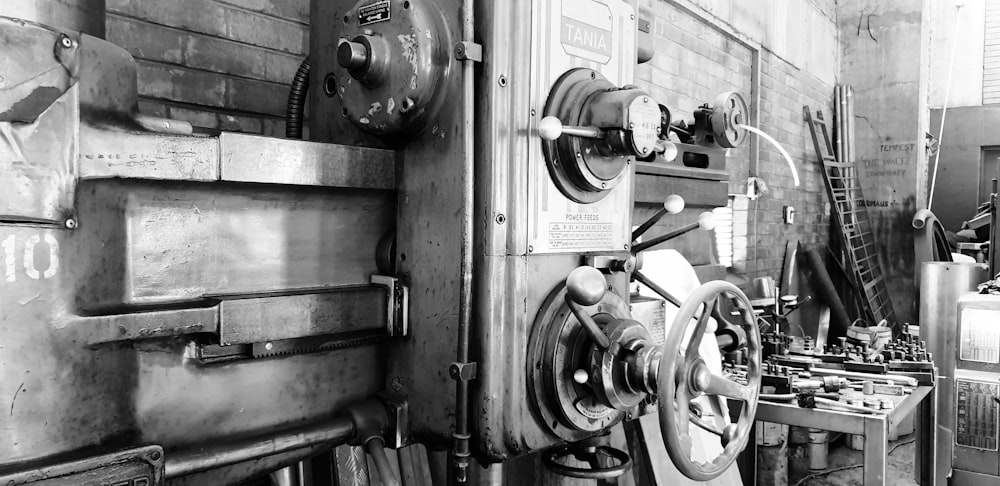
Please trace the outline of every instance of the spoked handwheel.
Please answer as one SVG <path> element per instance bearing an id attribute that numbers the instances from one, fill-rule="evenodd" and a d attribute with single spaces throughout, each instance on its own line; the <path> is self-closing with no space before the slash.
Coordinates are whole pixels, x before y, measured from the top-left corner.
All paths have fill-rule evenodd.
<path id="1" fill-rule="evenodd" d="M 691 479 L 706 481 L 719 476 L 733 463 L 748 441 L 756 410 L 760 383 L 761 344 L 749 298 L 733 284 L 723 281 L 713 281 L 698 287 L 681 306 L 666 337 L 659 363 L 658 381 L 659 413 L 661 430 L 668 454 L 679 471 Z M 710 370 L 699 350 L 710 317 L 718 299 L 730 296 L 735 299 L 741 315 L 738 325 L 747 332 L 747 384 L 740 384 Z M 721 437 L 723 452 L 707 464 L 696 461 L 691 457 L 693 444 L 690 428 L 691 422 Z M 715 426 L 689 414 L 692 400 L 703 395 L 707 396 L 715 415 Z M 722 405 L 723 398 L 742 401 L 741 412 L 736 423 L 727 424 Z"/>
<path id="2" fill-rule="evenodd" d="M 596 437 L 576 443 L 551 449 L 543 454 L 542 458 L 544 465 L 552 471 L 561 475 L 586 479 L 609 479 L 621 476 L 631 467 L 631 459 L 627 452 L 596 442 L 601 438 Z M 563 464 L 565 457 L 573 456 L 576 460 L 589 464 L 589 468 L 569 466 Z"/>

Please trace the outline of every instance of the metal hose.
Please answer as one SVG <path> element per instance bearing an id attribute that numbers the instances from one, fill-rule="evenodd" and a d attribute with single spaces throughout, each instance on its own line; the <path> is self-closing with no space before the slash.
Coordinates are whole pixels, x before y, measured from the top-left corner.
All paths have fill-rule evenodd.
<path id="1" fill-rule="evenodd" d="M 299 66 L 290 86 L 290 90 L 287 103 L 286 114 L 286 138 L 293 139 L 302 139 L 302 125 L 307 93 L 309 88 L 310 70 L 310 62 L 309 57 L 305 57 Z"/>

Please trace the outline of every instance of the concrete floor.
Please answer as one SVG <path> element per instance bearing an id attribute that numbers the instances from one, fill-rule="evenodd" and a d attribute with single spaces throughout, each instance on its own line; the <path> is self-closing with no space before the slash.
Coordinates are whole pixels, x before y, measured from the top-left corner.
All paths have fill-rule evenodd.
<path id="1" fill-rule="evenodd" d="M 862 452 L 851 450 L 843 444 L 843 438 L 830 445 L 827 471 L 834 471 L 827 474 L 812 474 L 794 478 L 789 482 L 789 486 L 864 486 L 862 480 L 862 467 L 856 467 L 835 471 L 834 470 L 862 463 Z M 890 452 L 887 468 L 886 486 L 917 486 L 914 476 L 915 448 L 913 441 L 914 435 L 910 434 L 890 443 L 889 448 Z"/>

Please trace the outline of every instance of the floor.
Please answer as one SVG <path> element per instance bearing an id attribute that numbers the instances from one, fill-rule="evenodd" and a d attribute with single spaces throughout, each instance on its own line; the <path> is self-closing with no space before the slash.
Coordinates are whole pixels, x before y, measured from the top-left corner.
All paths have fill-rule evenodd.
<path id="1" fill-rule="evenodd" d="M 852 450 L 842 444 L 842 440 L 831 446 L 828 458 L 828 468 L 824 471 L 811 473 L 797 478 L 793 476 L 788 486 L 863 486 L 862 479 L 862 452 Z M 887 469 L 886 486 L 916 486 L 918 482 L 914 478 L 915 447 L 913 433 L 889 444 L 889 458 Z"/>

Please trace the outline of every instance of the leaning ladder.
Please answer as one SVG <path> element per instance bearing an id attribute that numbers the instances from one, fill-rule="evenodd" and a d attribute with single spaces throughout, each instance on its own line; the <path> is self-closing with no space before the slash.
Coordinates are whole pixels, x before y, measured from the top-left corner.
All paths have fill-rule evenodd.
<path id="1" fill-rule="evenodd" d="M 804 106 L 804 115 L 809 127 L 817 157 L 822 163 L 824 180 L 829 198 L 834 208 L 834 214 L 847 250 L 847 259 L 852 267 L 855 283 L 866 305 L 867 317 L 873 325 L 885 319 L 890 327 L 896 325 L 895 313 L 885 284 L 862 190 L 857 177 L 857 170 L 853 161 L 838 161 L 834 155 L 827 126 L 820 110 L 813 116 L 809 107 Z"/>

